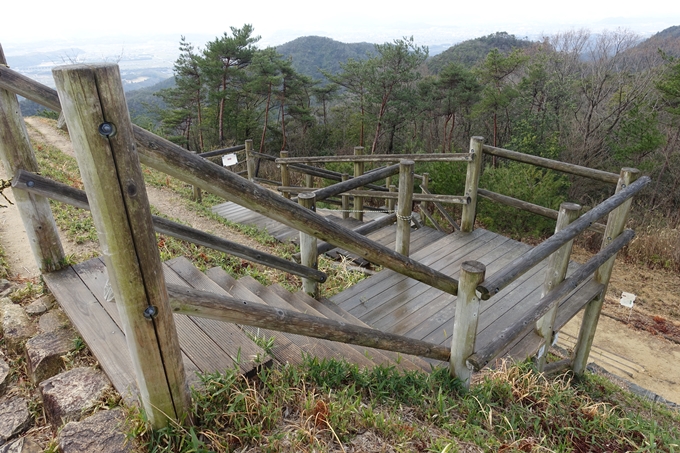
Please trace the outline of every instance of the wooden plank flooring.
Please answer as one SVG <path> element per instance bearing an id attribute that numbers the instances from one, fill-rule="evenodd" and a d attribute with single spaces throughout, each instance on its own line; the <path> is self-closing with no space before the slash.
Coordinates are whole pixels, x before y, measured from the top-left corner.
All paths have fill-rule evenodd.
<path id="1" fill-rule="evenodd" d="M 384 331 L 449 346 L 454 320 L 456 297 L 389 270 L 384 270 L 330 299 L 337 306 L 371 326 Z M 530 250 L 530 246 L 482 229 L 478 229 L 470 233 L 454 233 L 431 243 L 411 254 L 411 258 L 457 279 L 462 262 L 470 260 L 480 261 L 487 266 L 487 277 L 498 271 L 513 260 Z M 542 262 L 490 299 L 481 303 L 476 344 L 476 350 L 489 343 L 497 333 L 514 324 L 540 300 L 546 264 Z M 561 303 L 556 324 L 557 330 L 575 315 L 580 304 L 597 296 L 601 287 L 593 282 L 586 282 Z M 524 358 L 535 353 L 542 341 L 535 333 L 531 332 L 506 347 L 506 353 L 516 358 Z M 571 262 L 569 274 L 579 267 Z"/>
<path id="2" fill-rule="evenodd" d="M 129 403 L 137 400 L 136 383 L 124 334 L 121 329 L 120 319 L 115 302 L 104 300 L 104 289 L 108 278 L 103 260 L 96 258 L 42 276 L 64 311 L 87 344 L 116 389 Z M 237 365 L 243 373 L 252 372 L 256 365 L 251 359 L 256 355 L 265 356 L 264 352 L 257 346 L 235 325 L 175 314 L 175 319 L 187 377 L 190 385 L 199 385 L 198 372 L 208 373 L 227 369 Z M 164 269 L 167 280 L 177 284 L 188 284 L 173 270 L 165 264 Z"/>

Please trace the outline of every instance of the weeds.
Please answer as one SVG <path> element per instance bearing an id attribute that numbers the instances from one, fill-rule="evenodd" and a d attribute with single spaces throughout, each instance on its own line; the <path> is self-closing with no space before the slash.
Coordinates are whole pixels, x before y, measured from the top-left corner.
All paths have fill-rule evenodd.
<path id="1" fill-rule="evenodd" d="M 301 366 L 287 365 L 261 369 L 253 378 L 245 378 L 235 369 L 203 376 L 203 389 L 194 393 L 196 425 L 191 428 L 173 427 L 153 433 L 143 429 L 142 439 L 151 451 L 287 451 L 294 452 L 367 451 L 582 451 L 605 452 L 628 451 L 678 451 L 680 415 L 667 409 L 659 409 L 616 387 L 604 379 L 591 375 L 575 381 L 568 374 L 551 381 L 535 372 L 528 363 L 513 365 L 506 363 L 482 376 L 469 392 L 463 392 L 457 382 L 449 378 L 447 369 L 436 369 L 431 373 L 401 372 L 389 367 L 362 369 L 345 362 L 307 357 Z"/>

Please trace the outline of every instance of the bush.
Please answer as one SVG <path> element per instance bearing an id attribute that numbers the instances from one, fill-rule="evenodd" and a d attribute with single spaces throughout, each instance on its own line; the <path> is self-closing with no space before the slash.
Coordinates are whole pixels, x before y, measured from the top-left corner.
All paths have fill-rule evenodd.
<path id="1" fill-rule="evenodd" d="M 495 192 L 548 208 L 558 209 L 560 204 L 564 201 L 568 182 L 566 178 L 551 171 L 520 163 L 511 162 L 494 168 L 486 167 L 480 181 L 480 187 Z M 508 206 L 486 200 L 479 197 L 477 220 L 490 229 L 519 239 L 526 237 L 540 237 L 551 234 L 554 229 L 555 221 Z"/>

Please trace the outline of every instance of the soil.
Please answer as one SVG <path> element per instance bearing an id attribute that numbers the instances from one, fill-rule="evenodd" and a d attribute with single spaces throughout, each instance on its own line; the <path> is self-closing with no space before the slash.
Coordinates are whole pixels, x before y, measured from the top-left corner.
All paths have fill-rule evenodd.
<path id="1" fill-rule="evenodd" d="M 680 402 L 680 387 L 678 383 L 680 372 L 680 275 L 672 272 L 648 269 L 619 259 L 615 265 L 604 308 L 604 316 L 600 319 L 591 359 L 612 373 L 632 382 L 673 402 Z M 15 205 L 5 209 L 0 207 L 0 243 L 4 249 L 14 278 L 37 278 L 39 273 L 32 256 L 22 223 Z M 148 188 L 149 201 L 162 214 L 179 219 L 196 228 L 216 234 L 227 239 L 263 250 L 267 249 L 247 236 L 234 231 L 181 205 L 172 192 L 156 188 Z M 71 144 L 66 134 L 56 129 L 54 121 L 33 117 L 25 119 L 32 140 L 49 143 L 66 153 L 73 154 Z M 560 333 L 559 345 L 569 350 L 578 334 L 578 318 L 574 318 Z M 62 239 L 66 253 L 78 256 L 88 256 L 96 246 L 92 244 L 83 246 L 74 244 L 63 235 Z M 618 302 L 622 291 L 630 292 L 638 295 L 634 309 L 622 308 Z M 574 260 L 584 262 L 590 254 L 584 249 L 577 246 L 574 252 Z M 11 191 L 7 190 L 6 195 L 13 201 Z"/>

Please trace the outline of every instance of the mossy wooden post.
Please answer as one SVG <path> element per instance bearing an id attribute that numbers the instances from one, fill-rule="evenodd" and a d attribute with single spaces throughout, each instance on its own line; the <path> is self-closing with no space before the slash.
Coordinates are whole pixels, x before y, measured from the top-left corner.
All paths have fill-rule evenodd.
<path id="1" fill-rule="evenodd" d="M 385 187 L 389 192 L 389 189 L 392 184 L 392 178 L 393 177 L 389 176 L 385 179 Z M 385 210 L 389 212 L 389 210 L 390 200 L 386 198 L 384 208 L 385 206 Z"/>
<path id="2" fill-rule="evenodd" d="M 300 232 L 300 248 L 301 264 L 314 269 L 318 269 L 317 238 L 304 232 Z M 315 211 L 316 195 L 313 193 L 300 193 L 298 196 L 298 203 L 303 207 Z M 309 295 L 316 298 L 318 295 L 318 286 L 317 281 L 302 277 L 303 289 Z"/>
<path id="3" fill-rule="evenodd" d="M 354 196 L 353 209 L 352 217 L 360 221 L 363 221 L 363 197 L 358 196 Z M 354 162 L 354 177 L 356 178 L 364 174 L 364 162 Z M 354 147 L 354 155 L 359 156 L 363 155 L 364 147 Z"/>
<path id="4" fill-rule="evenodd" d="M 280 166 L 281 178 L 281 182 L 283 187 L 290 187 L 290 174 L 289 169 L 287 164 L 281 163 Z M 280 151 L 280 158 L 284 159 L 288 157 L 289 151 Z M 290 192 L 285 191 L 281 193 L 285 198 L 290 199 Z"/>
<path id="5" fill-rule="evenodd" d="M 403 160 L 400 162 L 399 187 L 397 209 L 397 223 L 395 251 L 408 257 L 410 249 L 410 238 L 413 195 L 414 168 L 415 164 L 414 161 L 408 160 Z"/>
<path id="6" fill-rule="evenodd" d="M 541 297 L 545 296 L 564 280 L 566 275 L 573 243 L 573 238 L 552 254 L 549 258 Z M 536 329 L 538 333 L 544 340 L 544 344 L 539 351 L 538 358 L 537 367 L 540 372 L 544 369 L 549 348 L 552 344 L 554 337 L 554 326 L 555 318 L 557 313 L 558 303 L 555 303 L 548 313 L 545 314 L 536 324 Z M 582 207 L 578 204 L 565 202 L 561 204 L 556 225 L 555 234 L 565 228 L 578 217 Z"/>
<path id="7" fill-rule="evenodd" d="M 462 264 L 461 269 L 452 336 L 450 364 L 449 369 L 451 376 L 459 378 L 464 383 L 465 387 L 469 388 L 472 371 L 465 361 L 473 353 L 476 339 L 480 299 L 476 292 L 477 286 L 484 280 L 486 268 L 484 264 L 476 261 L 467 261 Z"/>
<path id="8" fill-rule="evenodd" d="M 255 160 L 252 155 L 253 147 L 253 142 L 252 138 L 245 141 L 245 146 L 246 164 L 248 180 L 250 181 L 254 181 L 255 175 Z"/>
<path id="9" fill-rule="evenodd" d="M 477 193 L 482 169 L 483 153 L 483 148 L 484 137 L 472 137 L 470 144 L 470 153 L 474 160 L 468 163 L 467 170 L 465 188 L 465 196 L 470 198 L 470 203 L 463 206 L 462 210 L 461 227 L 461 232 L 473 232 L 477 206 Z"/>
<path id="10" fill-rule="evenodd" d="M 64 263 L 64 253 L 52 212 L 47 198 L 20 190 L 13 190 L 15 202 L 25 228 L 36 264 L 43 273 L 58 269 Z M 22 117 L 17 97 L 14 93 L 0 88 L 0 157 L 4 166 L 8 179 L 12 179 L 18 170 L 24 170 L 36 173 L 39 171 L 37 161 L 27 133 L 26 126 Z M 0 65 L 6 65 L 4 54 L 0 45 Z"/>
<path id="11" fill-rule="evenodd" d="M 346 220 L 349 216 L 350 202 L 350 196 L 348 195 L 345 194 L 341 195 L 341 202 L 342 218 Z M 341 176 L 342 183 L 348 180 L 349 179 L 349 175 L 347 173 L 343 173 Z"/>
<path id="12" fill-rule="evenodd" d="M 584 373 L 593 341 L 616 256 L 615 254 L 595 272 L 594 279 L 605 286 L 600 296 L 588 303 L 585 308 L 578 339 L 574 349 L 573 362 L 572 367 L 575 374 L 579 375 Z M 623 232 L 632 204 L 633 198 L 631 197 L 609 214 L 601 248 L 606 247 Z M 632 168 L 622 168 L 616 189 L 616 193 L 621 192 L 638 179 L 640 175 L 640 170 Z"/>
<path id="13" fill-rule="evenodd" d="M 421 193 L 425 194 L 429 193 L 429 173 L 422 173 L 421 189 Z M 421 202 L 421 210 L 425 210 L 429 213 L 430 206 L 432 205 L 428 202 Z M 421 216 L 421 219 L 425 225 L 425 216 Z"/>
<path id="14" fill-rule="evenodd" d="M 142 405 L 153 427 L 160 428 L 172 422 L 184 422 L 190 402 L 181 353 L 157 247 L 150 209 L 119 72 L 117 64 L 71 65 L 53 68 L 53 73 L 93 217 L 135 372 Z"/>
<path id="15" fill-rule="evenodd" d="M 396 200 L 393 198 L 388 198 L 387 201 L 387 209 L 389 213 L 393 213 L 395 210 L 395 206 Z M 392 183 L 389 187 L 389 192 L 393 192 L 391 193 L 397 192 L 397 186 L 393 184 Z"/>

